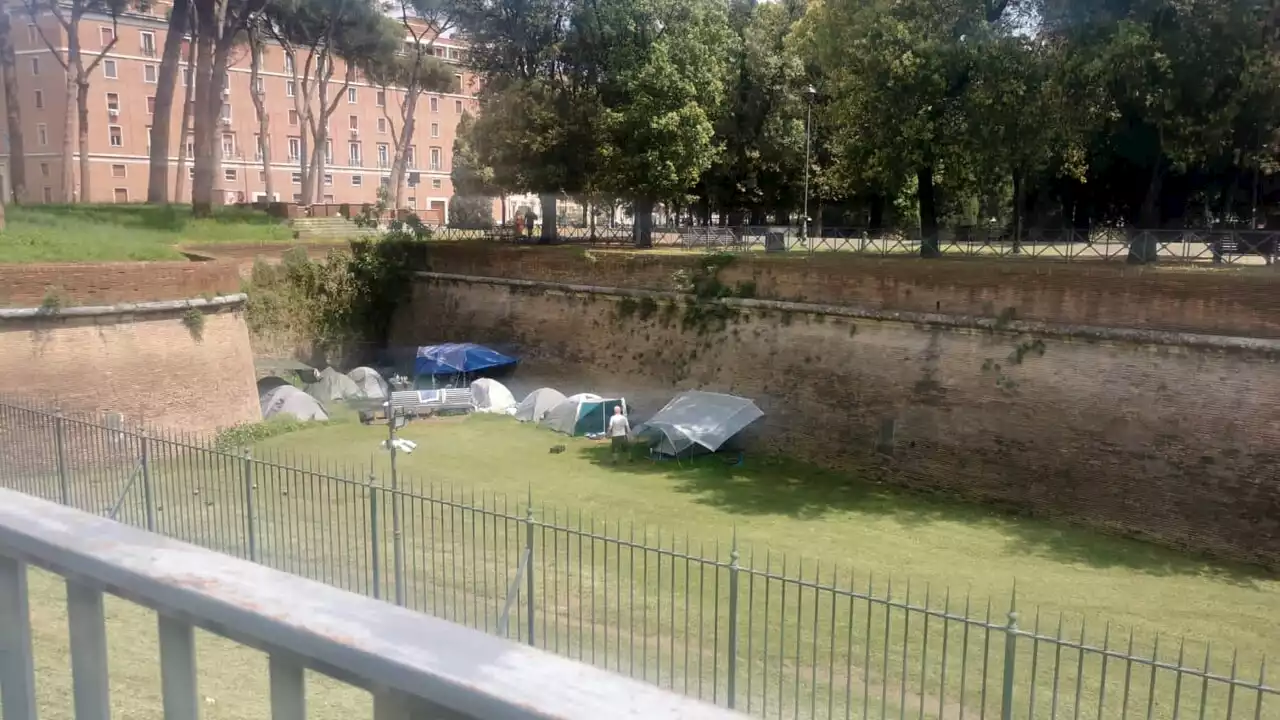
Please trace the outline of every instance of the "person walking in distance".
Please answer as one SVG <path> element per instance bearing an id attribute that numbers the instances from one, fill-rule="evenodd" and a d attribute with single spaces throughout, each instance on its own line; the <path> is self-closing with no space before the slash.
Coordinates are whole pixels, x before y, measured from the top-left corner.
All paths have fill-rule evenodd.
<path id="1" fill-rule="evenodd" d="M 621 453 L 625 451 L 627 440 L 631 430 L 628 418 L 624 415 L 622 406 L 616 406 L 608 424 L 608 433 L 611 443 L 612 462 L 616 464 Z"/>

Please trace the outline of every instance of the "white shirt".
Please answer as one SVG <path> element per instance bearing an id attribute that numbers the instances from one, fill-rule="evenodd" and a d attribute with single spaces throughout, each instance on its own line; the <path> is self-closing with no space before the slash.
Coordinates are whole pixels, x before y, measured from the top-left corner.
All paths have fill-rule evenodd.
<path id="1" fill-rule="evenodd" d="M 626 416 L 622 414 L 615 414 L 610 419 L 608 425 L 608 435 L 611 437 L 626 437 L 630 431 L 629 422 Z"/>

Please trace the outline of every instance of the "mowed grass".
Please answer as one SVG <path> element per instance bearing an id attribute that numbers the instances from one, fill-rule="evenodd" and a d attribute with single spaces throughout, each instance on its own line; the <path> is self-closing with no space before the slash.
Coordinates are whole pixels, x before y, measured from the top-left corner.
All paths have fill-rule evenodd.
<path id="1" fill-rule="evenodd" d="M 286 224 L 259 211 L 223 207 L 211 218 L 193 219 L 189 206 L 122 205 L 42 205 L 6 207 L 6 227 L 0 234 L 0 263 L 93 262 L 171 260 L 184 259 L 177 246 L 184 243 L 271 243 L 292 241 L 292 232 Z"/>
<path id="2" fill-rule="evenodd" d="M 1280 582 L 1257 569 L 1198 560 L 1146 544 L 915 496 L 792 463 L 749 455 L 739 468 L 710 457 L 685 466 L 644 460 L 612 466 L 603 443 L 564 437 L 500 417 L 415 421 L 400 433 L 419 447 L 400 461 L 400 483 L 436 501 L 407 499 L 402 506 L 407 605 L 494 633 L 526 541 L 526 499 L 532 495 L 538 520 L 565 530 L 536 526 L 532 605 L 521 581 L 507 634 L 524 640 L 531 610 L 539 647 L 724 704 L 730 572 L 720 566 L 683 561 L 684 554 L 726 561 L 736 532 L 743 566 L 892 598 L 976 618 L 1002 626 L 1016 580 L 1020 627 L 1053 635 L 1061 614 L 1065 636 L 1076 640 L 1085 624 L 1088 644 L 1148 656 L 1158 635 L 1160 661 L 1174 663 L 1186 638 L 1184 665 L 1202 668 L 1207 643 L 1213 643 L 1213 672 L 1227 676 L 1234 651 L 1240 677 L 1256 678 L 1259 661 L 1280 646 Z M 917 613 L 907 627 L 899 611 L 742 573 L 740 580 L 738 706 L 764 718 L 879 714 L 953 718 L 961 711 L 999 713 L 1004 634 L 937 620 L 926 632 Z M 254 507 L 255 556 L 268 565 L 368 594 L 392 597 L 389 493 L 363 485 L 370 469 L 387 482 L 386 454 L 378 447 L 387 429 L 345 421 L 263 440 L 254 450 L 251 501 L 240 454 L 213 455 L 154 445 L 152 470 L 159 532 L 243 556 L 250 554 L 245 507 Z M 1146 668 L 1091 654 L 1078 674 L 1076 653 L 1019 639 L 1016 697 L 1025 710 L 1034 677 L 1036 714 L 1048 716 L 1056 665 L 1060 661 L 1059 716 L 1113 717 L 1145 715 L 1148 692 L 1155 701 L 1153 717 L 1170 717 L 1176 678 L 1166 670 L 1152 680 Z M 133 466 L 127 461 L 120 472 L 74 478 L 90 510 L 109 504 Z M 1256 694 L 1240 691 L 1233 698 L 1217 680 L 1206 696 L 1207 717 L 1253 717 Z M 261 656 L 211 641 L 218 672 L 260 673 Z M 1199 679 L 1185 676 L 1177 693 L 1184 712 L 1201 704 Z M 65 618 L 40 613 L 42 644 L 65 635 Z M 672 551 L 665 555 L 578 535 L 578 528 Z M 136 490 L 121 514 L 126 523 L 142 523 Z M 66 686 L 65 666 L 42 664 L 54 686 Z M 62 604 L 58 585 L 34 602 L 54 610 Z M 153 637 L 154 619 L 129 626 Z M 130 682 L 155 689 L 141 669 Z M 1262 708 L 1262 718 L 1280 710 L 1273 697 Z M 139 669 L 155 662 L 151 652 L 138 656 Z M 243 702 L 251 707 L 254 684 L 245 684 Z M 942 638 L 951 642 L 947 661 L 940 663 Z"/>

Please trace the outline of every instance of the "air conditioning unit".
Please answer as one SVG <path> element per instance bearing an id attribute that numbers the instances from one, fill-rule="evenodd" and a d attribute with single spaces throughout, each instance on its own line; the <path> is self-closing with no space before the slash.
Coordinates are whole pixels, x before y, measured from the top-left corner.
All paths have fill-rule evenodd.
<path id="1" fill-rule="evenodd" d="M 355 128 L 351 128 L 353 129 L 350 129 L 350 136 L 353 138 L 358 138 L 359 136 L 359 130 Z"/>
<path id="2" fill-rule="evenodd" d="M 232 118 L 221 118 L 221 124 L 225 127 L 231 127 L 232 123 Z"/>
<path id="3" fill-rule="evenodd" d="M 118 119 L 120 114 L 120 110 L 113 108 L 109 108 L 108 111 L 109 118 L 114 119 Z"/>
<path id="4" fill-rule="evenodd" d="M 228 87 L 224 87 L 221 92 L 221 96 L 224 98 L 228 98 L 230 96 L 231 92 Z"/>

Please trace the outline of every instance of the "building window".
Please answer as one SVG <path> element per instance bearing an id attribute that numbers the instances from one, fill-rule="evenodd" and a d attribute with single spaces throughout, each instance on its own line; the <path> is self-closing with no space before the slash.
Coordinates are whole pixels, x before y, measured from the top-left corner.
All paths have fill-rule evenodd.
<path id="1" fill-rule="evenodd" d="M 358 130 L 359 126 L 358 117 L 357 115 L 349 115 L 349 128 L 352 130 Z"/>
<path id="2" fill-rule="evenodd" d="M 140 46 L 142 54 L 147 57 L 155 57 L 156 53 L 155 34 L 151 31 L 140 31 Z"/>
<path id="3" fill-rule="evenodd" d="M 325 161 L 328 165 L 333 163 L 333 143 L 332 139 L 327 138 L 325 148 Z"/>
<path id="4" fill-rule="evenodd" d="M 285 72 L 292 74 L 294 71 L 294 61 L 292 56 L 286 53 L 285 58 Z"/>
<path id="5" fill-rule="evenodd" d="M 31 74 L 34 76 L 40 76 L 40 65 L 38 57 L 34 57 L 30 59 Z"/>
<path id="6" fill-rule="evenodd" d="M 358 187 L 362 186 L 362 175 L 352 175 L 351 178 L 351 186 Z"/>
<path id="7" fill-rule="evenodd" d="M 109 27 L 100 27 L 100 40 L 102 47 L 106 47 L 111 44 L 115 37 L 113 28 Z"/>
<path id="8" fill-rule="evenodd" d="M 430 112 L 435 113 L 439 112 L 439 98 L 435 97 L 430 97 L 429 102 Z"/>
<path id="9" fill-rule="evenodd" d="M 351 142 L 349 145 L 349 165 L 357 167 L 361 166 L 361 146 L 359 142 Z"/>
<path id="10" fill-rule="evenodd" d="M 291 178 L 291 182 L 294 184 L 301 184 L 301 173 L 292 173 Z"/>
<path id="11" fill-rule="evenodd" d="M 39 31 L 35 24 L 27 24 L 27 34 L 28 42 L 33 44 L 38 42 Z"/>
<path id="12" fill-rule="evenodd" d="M 144 82 L 154 84 L 157 82 L 157 66 L 153 64 L 145 64 L 143 67 Z"/>
<path id="13" fill-rule="evenodd" d="M 36 109 L 44 109 L 44 99 L 42 90 L 38 89 L 34 91 L 34 105 Z"/>
<path id="14" fill-rule="evenodd" d="M 232 107 L 230 103 L 223 103 L 221 109 L 220 118 L 225 122 L 231 121 L 232 117 Z"/>
<path id="15" fill-rule="evenodd" d="M 290 126 L 297 126 L 299 123 L 299 116 L 296 110 L 292 109 L 288 111 L 288 121 Z"/>
<path id="16" fill-rule="evenodd" d="M 415 196 L 410 196 L 408 199 L 408 204 L 410 208 L 415 209 L 417 208 L 417 200 Z"/>
<path id="17" fill-rule="evenodd" d="M 260 182 L 265 182 L 267 179 L 267 173 L 264 171 L 259 171 L 258 174 Z"/>
<path id="18" fill-rule="evenodd" d="M 301 143 L 299 137 L 288 137 L 288 159 L 292 161 L 296 161 L 300 159 L 301 151 Z"/>
<path id="19" fill-rule="evenodd" d="M 438 138 L 440 134 L 440 128 L 439 123 L 434 122 L 430 124 L 430 137 L 434 138 Z"/>
<path id="20" fill-rule="evenodd" d="M 52 189 L 49 187 L 43 187 L 43 201 L 46 203 L 52 203 Z"/>
<path id="21" fill-rule="evenodd" d="M 376 105 L 379 107 L 386 107 L 386 92 L 383 90 L 377 90 L 375 97 Z"/>
<path id="22" fill-rule="evenodd" d="M 122 128 L 117 125 L 109 126 L 109 143 L 111 147 L 122 147 L 123 143 Z"/>
<path id="23" fill-rule="evenodd" d="M 387 130 L 387 125 L 386 118 L 381 117 L 377 119 L 377 132 L 381 134 L 385 134 Z"/>
<path id="24" fill-rule="evenodd" d="M 40 163 L 40 169 L 42 177 L 47 178 L 50 176 L 50 167 L 48 163 Z"/>
<path id="25" fill-rule="evenodd" d="M 455 100 L 455 112 L 458 114 L 462 114 L 464 110 L 463 105 L 463 101 L 459 100 Z"/>
<path id="26" fill-rule="evenodd" d="M 434 171 L 442 171 L 442 149 L 438 147 L 432 147 L 430 150 L 430 169 Z"/>
<path id="27" fill-rule="evenodd" d="M 432 189 L 442 189 L 442 180 L 439 178 L 432 178 Z"/>
<path id="28" fill-rule="evenodd" d="M 347 89 L 347 100 L 349 104 L 356 104 L 358 100 L 357 88 L 351 87 Z"/>
<path id="29" fill-rule="evenodd" d="M 390 166 L 389 157 L 389 145 L 385 143 L 379 143 L 377 146 L 377 156 L 378 166 L 381 168 L 386 168 Z"/>
<path id="30" fill-rule="evenodd" d="M 129 203 L 128 191 L 127 188 L 115 188 L 113 194 L 114 203 Z"/>
<path id="31" fill-rule="evenodd" d="M 263 160 L 267 155 L 267 149 L 262 137 L 260 134 L 255 134 L 254 141 L 256 150 L 255 153 L 255 160 Z"/>
<path id="32" fill-rule="evenodd" d="M 382 176 L 380 179 L 380 185 L 383 187 L 389 187 L 390 183 L 390 176 Z"/>
<path id="33" fill-rule="evenodd" d="M 463 78 L 461 74 L 454 74 L 455 84 L 455 91 L 461 93 L 463 86 Z"/>
<path id="34" fill-rule="evenodd" d="M 147 153 L 150 154 L 151 149 L 152 145 L 151 138 L 151 133 L 152 129 L 151 126 L 146 126 L 145 131 L 147 142 L 146 146 L 147 148 Z"/>
<path id="35" fill-rule="evenodd" d="M 182 86 L 190 86 L 191 82 L 191 68 L 187 67 L 181 68 Z"/>
<path id="36" fill-rule="evenodd" d="M 192 135 L 189 133 L 185 143 L 185 149 L 186 157 L 190 158 L 194 158 L 194 140 Z"/>
<path id="37" fill-rule="evenodd" d="M 194 179 L 194 166 L 187 166 L 187 171 L 188 179 Z"/>
<path id="38" fill-rule="evenodd" d="M 417 168 L 417 160 L 416 145 L 408 147 L 406 159 L 406 166 L 411 169 Z"/>
<path id="39" fill-rule="evenodd" d="M 289 79 L 286 83 L 286 95 L 289 97 L 295 97 L 296 93 L 296 83 Z"/>
<path id="40" fill-rule="evenodd" d="M 109 79 L 118 79 L 118 71 L 116 61 L 109 59 L 104 59 L 102 63 L 103 73 L 104 78 Z"/>
<path id="41" fill-rule="evenodd" d="M 230 181 L 236 181 L 238 178 L 238 170 L 233 168 L 224 169 L 224 176 L 225 180 Z"/>
<path id="42" fill-rule="evenodd" d="M 108 110 L 110 114 L 118 115 L 120 110 L 119 99 L 119 95 L 116 93 L 106 93 L 106 102 Z"/>
<path id="43" fill-rule="evenodd" d="M 302 199 L 302 197 L 300 193 L 295 193 L 293 196 L 293 202 L 296 203 L 300 203 Z"/>
<path id="44" fill-rule="evenodd" d="M 47 125 L 43 123 L 37 124 L 37 142 L 38 146 L 43 147 L 47 146 L 48 142 L 48 136 Z"/>
<path id="45" fill-rule="evenodd" d="M 236 156 L 235 143 L 235 136 L 231 134 L 223 134 L 221 142 L 222 152 L 224 158 L 232 158 Z"/>
<path id="46" fill-rule="evenodd" d="M 264 78 L 258 77 L 254 85 L 255 93 L 260 95 L 264 93 Z"/>
<path id="47" fill-rule="evenodd" d="M 127 171 L 126 165 L 122 164 L 113 164 L 111 167 L 112 178 L 122 178 L 126 177 Z"/>
<path id="48" fill-rule="evenodd" d="M 328 186 L 332 186 L 334 183 L 334 179 L 332 174 L 326 173 L 323 178 L 324 185 Z"/>
<path id="49" fill-rule="evenodd" d="M 155 109 L 156 102 L 154 96 L 148 96 L 146 99 L 147 114 L 155 114 Z"/>

